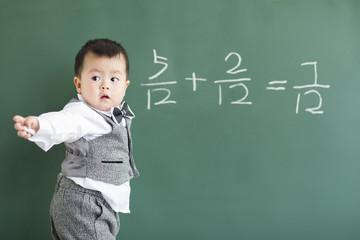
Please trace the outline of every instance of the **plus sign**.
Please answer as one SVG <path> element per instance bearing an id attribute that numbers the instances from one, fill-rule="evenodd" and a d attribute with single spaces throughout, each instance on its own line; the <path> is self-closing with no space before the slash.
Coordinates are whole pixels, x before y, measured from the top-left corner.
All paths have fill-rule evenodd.
<path id="1" fill-rule="evenodd" d="M 197 87 L 196 82 L 199 81 L 207 81 L 207 79 L 201 78 L 196 78 L 196 74 L 194 73 L 192 73 L 192 77 L 190 78 L 185 78 L 185 80 L 189 80 L 193 81 L 193 89 L 194 93 L 196 90 L 196 85 Z"/>

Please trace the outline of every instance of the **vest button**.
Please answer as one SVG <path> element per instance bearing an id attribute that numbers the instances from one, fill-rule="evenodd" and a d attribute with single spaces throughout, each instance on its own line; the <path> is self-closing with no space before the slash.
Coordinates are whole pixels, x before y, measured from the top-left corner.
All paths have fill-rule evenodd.
<path id="1" fill-rule="evenodd" d="M 133 177 L 131 176 L 133 176 L 133 172 L 131 171 L 129 171 L 129 176 Z"/>

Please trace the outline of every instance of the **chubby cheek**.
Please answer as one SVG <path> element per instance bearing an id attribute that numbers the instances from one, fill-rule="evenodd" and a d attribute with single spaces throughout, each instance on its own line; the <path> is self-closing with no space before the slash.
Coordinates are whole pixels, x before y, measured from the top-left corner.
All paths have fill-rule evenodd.
<path id="1" fill-rule="evenodd" d="M 83 98 L 87 100 L 87 101 L 91 101 L 97 97 L 98 95 L 98 90 L 96 88 L 89 86 L 87 87 L 82 89 L 82 94 Z"/>
<path id="2" fill-rule="evenodd" d="M 124 98 L 126 94 L 126 89 L 128 88 L 124 87 L 121 92 L 122 99 L 123 98 Z"/>
<path id="3" fill-rule="evenodd" d="M 118 94 L 118 101 L 121 103 L 122 102 L 125 95 L 125 93 L 123 90 L 122 92 Z"/>
<path id="4" fill-rule="evenodd" d="M 117 100 L 119 103 L 120 104 L 123 100 L 125 96 L 125 89 L 120 90 L 122 91 L 118 91 L 117 96 Z"/>
<path id="5" fill-rule="evenodd" d="M 86 90 L 89 94 L 94 95 L 98 93 L 99 92 L 99 88 L 94 82 L 93 84 L 89 84 L 86 89 Z"/>

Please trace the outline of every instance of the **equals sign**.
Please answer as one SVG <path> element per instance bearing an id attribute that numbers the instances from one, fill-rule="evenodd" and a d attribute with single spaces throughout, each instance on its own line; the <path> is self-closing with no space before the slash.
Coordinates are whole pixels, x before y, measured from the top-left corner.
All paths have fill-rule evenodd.
<path id="1" fill-rule="evenodd" d="M 270 84 L 271 86 L 265 88 L 268 90 L 285 90 L 285 87 L 279 86 L 275 86 L 278 85 L 286 84 L 288 82 L 285 80 L 281 81 L 273 81 L 269 82 L 269 86 Z"/>

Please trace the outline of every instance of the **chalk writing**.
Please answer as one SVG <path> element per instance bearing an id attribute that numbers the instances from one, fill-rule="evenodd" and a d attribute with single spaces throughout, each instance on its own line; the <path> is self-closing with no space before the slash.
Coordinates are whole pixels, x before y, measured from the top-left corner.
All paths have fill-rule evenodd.
<path id="1" fill-rule="evenodd" d="M 273 85 L 279 85 L 286 84 L 287 82 L 287 80 L 283 80 L 281 81 L 273 81 L 269 82 L 269 85 L 271 85 L 270 87 L 266 87 L 267 90 L 277 90 L 275 91 L 282 90 L 286 90 L 286 88 L 282 86 L 280 87 L 273 87 Z"/>
<path id="2" fill-rule="evenodd" d="M 168 59 L 164 57 L 158 56 L 155 49 L 153 49 L 154 59 L 154 63 L 156 64 L 160 64 L 165 66 L 157 73 L 150 77 L 148 78 L 151 80 L 152 80 L 158 77 L 159 76 L 167 69 L 168 65 L 166 62 L 159 61 L 158 59 L 165 60 L 167 61 Z"/>
<path id="3" fill-rule="evenodd" d="M 241 67 L 242 59 L 241 55 L 236 52 L 229 52 L 225 58 L 225 63 L 231 58 L 235 58 L 236 62 L 235 66 L 231 66 L 225 73 L 230 75 L 227 79 L 213 80 L 213 84 L 218 85 L 218 106 L 223 105 L 223 92 L 227 89 L 238 89 L 239 95 L 239 99 L 234 99 L 228 103 L 230 104 L 251 105 L 254 103 L 248 100 L 249 94 L 249 89 L 246 83 L 252 80 L 250 77 L 239 76 L 239 74 L 243 74 L 249 70 Z M 322 85 L 318 83 L 317 62 L 313 61 L 314 62 L 307 62 L 301 63 L 301 67 L 309 66 L 313 66 L 314 76 L 314 83 L 297 86 L 293 86 L 293 89 L 298 89 L 295 113 L 299 114 L 301 99 L 307 95 L 312 94 L 316 95 L 318 99 L 318 103 L 314 106 L 310 108 L 305 108 L 305 111 L 314 114 L 323 114 L 324 110 L 321 110 L 323 103 L 322 97 L 319 91 L 320 89 L 324 89 L 330 88 L 330 85 Z M 147 94 L 147 109 L 150 110 L 152 105 L 152 93 L 159 92 L 161 91 L 166 93 L 165 97 L 159 101 L 154 102 L 153 105 L 168 104 L 175 104 L 176 101 L 170 99 L 171 95 L 170 85 L 176 85 L 178 81 L 172 81 L 162 82 L 158 81 L 154 82 L 144 83 L 140 85 L 143 86 L 148 87 Z M 158 55 L 156 50 L 153 48 L 154 64 L 158 64 L 163 65 L 161 69 L 153 75 L 148 78 L 151 81 L 155 79 L 157 80 L 166 70 L 168 66 L 168 58 Z M 268 82 L 268 86 L 264 89 L 271 91 L 285 91 L 286 89 L 285 85 L 288 84 L 288 80 L 273 80 Z M 184 80 L 192 82 L 192 91 L 196 92 L 198 88 L 198 82 L 207 82 L 208 79 L 198 77 L 194 71 L 190 77 L 185 77 Z M 307 90 L 304 92 L 299 92 L 303 89 Z M 235 75 L 237 77 L 231 77 Z"/>
<path id="4" fill-rule="evenodd" d="M 252 104 L 252 102 L 246 101 L 245 101 L 248 96 L 249 92 L 247 86 L 242 82 L 246 81 L 250 81 L 252 79 L 250 78 L 240 78 L 238 79 L 217 80 L 214 81 L 214 83 L 219 84 L 218 89 L 219 87 L 219 105 L 222 105 L 222 84 L 225 83 L 236 83 L 231 85 L 230 84 L 229 88 L 242 87 L 245 91 L 245 95 L 241 98 L 235 101 L 231 101 L 231 104 Z M 226 71 L 226 73 L 234 75 L 240 73 L 245 72 L 248 70 L 246 69 L 237 69 L 240 67 L 242 60 L 241 55 L 235 52 L 231 52 L 225 57 L 225 61 L 226 63 L 231 56 L 235 56 L 237 59 L 237 65 L 234 67 Z"/>
<path id="5" fill-rule="evenodd" d="M 233 68 L 228 70 L 228 71 L 225 72 L 231 74 L 236 74 L 238 73 L 247 71 L 247 69 L 241 69 L 235 70 L 240 67 L 242 60 L 241 56 L 239 56 L 241 55 L 235 52 L 231 52 L 225 57 L 225 61 L 228 61 L 229 58 L 234 55 L 236 56 L 238 61 L 237 65 Z"/>
<path id="6" fill-rule="evenodd" d="M 317 63 L 316 61 L 314 62 L 306 62 L 301 64 L 301 66 L 313 65 L 314 67 L 314 84 L 298 86 L 294 86 L 295 89 L 314 88 L 328 88 L 331 86 L 329 85 L 322 85 L 318 84 L 317 73 Z M 313 108 L 308 108 L 304 110 L 313 114 L 321 114 L 325 113 L 321 110 L 320 109 L 322 106 L 322 98 L 318 90 L 313 89 L 308 91 L 307 91 L 303 94 L 305 95 L 309 95 L 307 94 L 313 93 L 318 96 L 319 100 L 319 105 Z M 296 109 L 296 114 L 298 114 L 299 110 L 300 99 L 301 95 L 302 94 L 298 93 Z"/>
<path id="7" fill-rule="evenodd" d="M 148 98 L 147 105 L 147 109 L 150 110 L 151 108 L 151 93 L 153 92 L 157 92 L 161 91 L 166 92 L 166 96 L 161 100 L 154 103 L 154 105 L 167 104 L 172 103 L 170 104 L 174 104 L 177 102 L 173 100 L 169 100 L 171 93 L 170 89 L 162 87 L 158 88 L 150 89 L 150 87 L 156 86 L 160 86 L 173 85 L 178 83 L 175 81 L 170 81 L 166 82 L 160 82 L 152 83 L 154 82 L 142 84 L 140 85 L 149 87 L 148 91 L 147 92 L 147 100 Z M 165 57 L 158 56 L 156 51 L 157 50 L 153 49 L 154 59 L 154 63 L 157 64 L 163 65 L 163 67 L 160 71 L 148 78 L 149 80 L 153 80 L 158 78 L 158 77 L 164 73 L 168 66 L 167 62 L 159 61 L 160 60 L 158 59 L 167 61 L 168 59 Z"/>
<path id="8" fill-rule="evenodd" d="M 196 86 L 196 81 L 207 81 L 207 79 L 201 78 L 196 78 L 196 74 L 194 73 L 192 73 L 192 77 L 190 78 L 185 78 L 185 80 L 189 80 L 193 81 L 193 91 L 196 92 L 197 88 L 196 89 L 197 84 Z"/>

